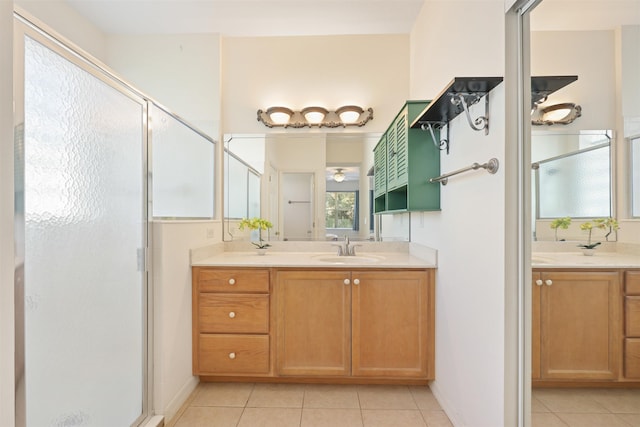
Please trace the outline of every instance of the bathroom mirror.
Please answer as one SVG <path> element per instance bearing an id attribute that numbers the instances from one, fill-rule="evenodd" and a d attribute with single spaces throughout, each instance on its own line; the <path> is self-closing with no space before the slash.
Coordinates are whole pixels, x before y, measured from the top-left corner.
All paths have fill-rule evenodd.
<path id="1" fill-rule="evenodd" d="M 409 241 L 409 220 L 391 220 L 391 215 L 373 215 L 372 198 L 373 185 L 372 180 L 373 150 L 381 135 L 377 133 L 330 133 L 294 132 L 288 133 L 253 134 L 224 134 L 224 240 L 246 238 L 246 234 L 236 229 L 239 219 L 259 216 L 269 220 L 274 226 L 268 232 L 268 238 L 272 241 L 313 241 L 342 240 L 346 236 L 353 240 Z"/>
<path id="2" fill-rule="evenodd" d="M 613 216 L 612 211 L 612 178 L 611 143 L 614 133 L 610 130 L 585 130 L 564 132 L 556 130 L 532 132 L 531 148 L 532 170 L 532 217 L 535 221 L 533 227 L 536 240 L 553 240 L 557 237 L 549 225 L 555 218 L 570 217 L 575 220 Z"/>

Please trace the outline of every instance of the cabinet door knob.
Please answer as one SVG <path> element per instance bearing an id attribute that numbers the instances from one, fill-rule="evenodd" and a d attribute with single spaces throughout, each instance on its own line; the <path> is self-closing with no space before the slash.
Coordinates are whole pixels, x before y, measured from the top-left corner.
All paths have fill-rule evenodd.
<path id="1" fill-rule="evenodd" d="M 541 279 L 537 279 L 535 282 L 536 285 L 538 286 L 542 286 L 543 282 Z"/>
<path id="2" fill-rule="evenodd" d="M 229 313 L 229 317 L 231 318 L 235 318 L 236 317 L 236 313 L 232 311 Z"/>
<path id="3" fill-rule="evenodd" d="M 236 353 L 234 352 L 230 352 L 232 353 L 229 353 L 228 357 L 231 359 L 235 359 L 236 357 Z"/>
<path id="4" fill-rule="evenodd" d="M 552 280 L 548 279 L 545 282 L 545 283 L 547 286 L 551 286 L 553 284 Z"/>
<path id="5" fill-rule="evenodd" d="M 234 285 L 236 283 L 235 279 L 231 278 L 231 280 L 230 278 L 228 282 L 230 285 Z"/>
<path id="6" fill-rule="evenodd" d="M 354 279 L 353 283 L 355 284 L 353 285 L 359 285 L 360 283 L 359 279 Z"/>
<path id="7" fill-rule="evenodd" d="M 343 283 L 345 284 L 343 285 L 348 285 L 350 284 L 350 280 L 348 279 L 344 279 Z"/>

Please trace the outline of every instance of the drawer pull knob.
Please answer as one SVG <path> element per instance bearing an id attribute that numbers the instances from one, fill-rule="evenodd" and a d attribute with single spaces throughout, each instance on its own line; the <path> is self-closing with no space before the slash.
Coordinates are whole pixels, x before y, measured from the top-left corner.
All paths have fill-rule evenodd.
<path id="1" fill-rule="evenodd" d="M 236 358 L 236 354 L 235 352 L 231 352 L 230 354 L 229 352 L 229 357 L 230 359 L 234 359 Z"/>
<path id="2" fill-rule="evenodd" d="M 229 313 L 229 317 L 231 318 L 235 318 L 236 316 L 235 311 L 234 313 L 233 311 Z"/>
<path id="3" fill-rule="evenodd" d="M 547 286 L 551 286 L 553 284 L 552 280 L 548 279 L 545 282 L 545 283 Z"/>
<path id="4" fill-rule="evenodd" d="M 535 281 L 536 285 L 538 286 L 542 286 L 543 282 L 541 279 L 539 279 Z"/>
<path id="5" fill-rule="evenodd" d="M 359 285 L 360 283 L 359 279 L 354 279 L 353 284 L 355 285 Z"/>
<path id="6" fill-rule="evenodd" d="M 228 283 L 231 285 L 235 285 L 236 282 L 235 279 L 231 278 L 232 279 L 229 279 Z"/>
<path id="7" fill-rule="evenodd" d="M 345 284 L 343 285 L 348 285 L 350 284 L 350 280 L 348 279 L 344 279 L 343 283 Z"/>

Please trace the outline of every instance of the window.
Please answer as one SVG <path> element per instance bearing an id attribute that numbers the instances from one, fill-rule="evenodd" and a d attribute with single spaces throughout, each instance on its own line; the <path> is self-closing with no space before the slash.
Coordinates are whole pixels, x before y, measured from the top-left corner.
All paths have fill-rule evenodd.
<path id="1" fill-rule="evenodd" d="M 325 200 L 326 216 L 326 229 L 343 229 L 358 230 L 358 191 L 342 192 L 337 192 L 327 191 Z"/>
<path id="2" fill-rule="evenodd" d="M 153 131 L 152 135 L 153 199 L 153 216 L 157 218 L 214 218 L 214 169 L 215 145 L 212 140 L 195 130 L 175 116 L 154 105 L 152 109 Z"/>

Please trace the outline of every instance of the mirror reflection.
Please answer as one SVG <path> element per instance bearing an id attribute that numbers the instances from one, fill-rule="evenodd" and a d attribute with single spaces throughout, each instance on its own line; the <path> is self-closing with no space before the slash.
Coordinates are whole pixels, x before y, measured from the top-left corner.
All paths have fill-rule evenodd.
<path id="1" fill-rule="evenodd" d="M 237 229 L 237 222 L 243 218 L 261 217 L 270 221 L 274 225 L 269 231 L 269 241 L 343 240 L 347 235 L 351 240 L 409 240 L 409 220 L 391 220 L 391 215 L 373 215 L 372 196 L 373 149 L 381 135 L 375 133 L 274 133 L 257 135 L 237 134 L 225 134 L 224 139 L 224 196 L 225 240 L 245 240 L 249 237 Z"/>
<path id="2" fill-rule="evenodd" d="M 570 217 L 574 219 L 605 218 L 612 216 L 611 165 L 610 147 L 613 134 L 611 130 L 586 130 L 569 132 L 553 131 L 536 131 L 532 132 L 532 216 L 535 220 L 533 229 L 535 240 L 553 240 L 557 238 L 550 226 L 551 222 L 557 218 Z M 579 229 L 576 225 L 563 235 L 563 240 L 579 240 L 581 235 Z M 615 241 L 615 233 L 609 239 Z"/>

